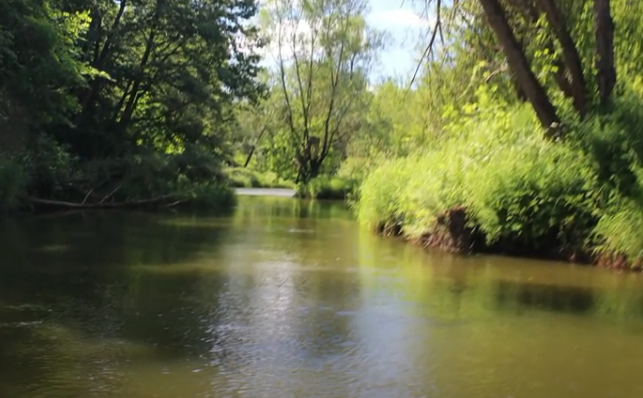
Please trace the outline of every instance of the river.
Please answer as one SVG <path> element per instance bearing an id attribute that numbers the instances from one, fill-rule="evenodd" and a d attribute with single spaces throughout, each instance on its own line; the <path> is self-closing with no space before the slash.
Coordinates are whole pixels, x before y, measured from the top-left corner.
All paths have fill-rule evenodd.
<path id="1" fill-rule="evenodd" d="M 643 396 L 643 279 L 638 275 L 545 262 L 497 257 L 461 257 L 428 252 L 396 240 L 378 237 L 359 229 L 346 207 L 338 203 L 301 201 L 286 197 L 242 196 L 234 213 L 228 216 L 95 212 L 5 220 L 0 228 L 0 398 L 70 398 L 107 397 L 130 398 L 274 398 L 395 398 L 418 397 L 471 398 L 626 398 Z"/>

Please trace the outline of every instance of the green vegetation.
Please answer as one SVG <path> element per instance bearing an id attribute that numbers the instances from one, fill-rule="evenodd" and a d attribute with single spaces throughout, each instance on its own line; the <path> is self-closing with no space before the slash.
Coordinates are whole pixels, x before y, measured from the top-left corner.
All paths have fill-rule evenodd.
<path id="1" fill-rule="evenodd" d="M 643 121 L 642 45 L 643 5 L 625 0 L 538 0 L 530 1 L 464 0 L 449 3 L 433 0 L 424 3 L 435 18 L 417 74 L 374 83 L 372 69 L 391 38 L 366 23 L 367 0 L 271 0 L 260 3 L 238 0 L 193 2 L 145 0 L 141 1 L 7 0 L 0 7 L 0 208 L 3 213 L 17 207 L 91 207 L 203 205 L 224 206 L 233 203 L 232 187 L 293 187 L 302 198 L 349 199 L 365 226 L 390 228 L 429 245 L 437 235 L 449 235 L 452 243 L 467 234 L 468 249 L 575 259 L 591 259 L 615 265 L 637 265 L 643 256 L 643 241 L 637 234 L 643 222 L 643 143 L 638 133 Z M 464 212 L 467 224 L 455 228 L 451 215 Z M 262 52 L 269 64 L 259 68 Z"/>
<path id="2" fill-rule="evenodd" d="M 484 33 L 474 38 L 470 30 L 450 30 L 455 47 L 447 47 L 442 56 L 451 58 L 451 64 L 432 62 L 423 82 L 446 92 L 462 87 L 459 94 L 450 93 L 464 107 L 445 100 L 429 102 L 437 106 L 439 117 L 432 116 L 435 132 L 432 142 L 411 153 L 400 153 L 391 160 L 381 162 L 363 180 L 356 209 L 363 224 L 386 230 L 398 231 L 409 238 L 427 242 L 448 227 L 450 233 L 468 234 L 474 249 L 572 259 L 593 259 L 611 266 L 638 265 L 643 256 L 643 240 L 638 232 L 643 225 L 643 154 L 639 131 L 642 120 L 643 89 L 633 57 L 641 51 L 628 36 L 641 37 L 640 6 L 622 1 L 612 1 L 611 10 L 617 27 L 612 48 L 601 41 L 612 34 L 602 18 L 610 18 L 609 2 L 596 1 L 596 8 L 587 8 L 574 1 L 561 1 L 558 9 L 549 1 L 540 1 L 540 6 L 518 5 L 504 9 L 496 0 L 462 3 L 456 11 L 464 14 Z M 488 67 L 498 62 L 498 53 L 484 52 L 484 45 L 493 46 L 493 36 L 502 44 L 509 66 Z M 455 231 L 448 218 L 452 209 L 463 209 L 466 214 L 467 229 Z M 491 10 L 506 17 L 509 29 L 499 28 L 480 18 Z M 459 52 L 463 45 L 471 51 L 481 51 L 475 65 L 464 58 L 470 56 Z M 524 48 L 501 35 L 515 34 L 521 43 L 532 42 Z M 512 64 L 517 56 L 524 57 L 528 71 L 523 63 Z M 580 87 L 573 87 L 574 80 L 584 82 Z M 607 15 L 599 3 L 607 3 Z M 615 55 L 615 63 L 609 66 L 609 58 Z M 414 93 L 421 96 L 422 86 Z"/>
<path id="3" fill-rule="evenodd" d="M 296 190 L 297 196 L 305 198 L 321 199 L 340 200 L 351 198 L 357 188 L 357 181 L 349 179 L 345 179 L 338 177 L 332 177 L 322 176 L 310 181 L 307 183 L 301 183 L 297 185 Z"/>
<path id="4" fill-rule="evenodd" d="M 153 203 L 165 206 L 197 199 L 200 204 L 212 200 L 214 206 L 225 205 L 230 196 L 221 167 L 229 152 L 225 147 L 236 124 L 232 114 L 236 102 L 256 100 L 264 91 L 257 79 L 259 58 L 257 29 L 247 23 L 257 13 L 257 6 L 253 1 L 237 0 L 195 2 L 146 0 L 142 1 L 8 0 L 0 5 L 0 148 L 1 164 L 0 194 L 3 209 L 49 201 L 48 205 L 96 207 Z"/>
<path id="5" fill-rule="evenodd" d="M 294 184 L 291 182 L 280 178 L 273 172 L 260 172 L 252 169 L 236 167 L 224 170 L 230 181 L 230 185 L 233 187 L 242 188 L 293 188 Z"/>

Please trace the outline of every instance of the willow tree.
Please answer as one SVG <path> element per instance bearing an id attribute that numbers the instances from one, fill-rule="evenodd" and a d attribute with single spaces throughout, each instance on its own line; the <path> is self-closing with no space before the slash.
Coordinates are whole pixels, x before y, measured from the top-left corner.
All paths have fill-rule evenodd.
<path id="1" fill-rule="evenodd" d="M 296 181 L 306 182 L 320 174 L 323 165 L 338 144 L 344 141 L 356 124 L 351 115 L 357 108 L 367 88 L 367 77 L 378 49 L 382 43 L 382 36 L 365 24 L 366 0 L 271 0 L 266 5 L 263 17 L 264 30 L 273 38 L 271 45 L 275 67 L 274 85 L 272 94 L 281 105 L 287 145 L 297 170 Z"/>

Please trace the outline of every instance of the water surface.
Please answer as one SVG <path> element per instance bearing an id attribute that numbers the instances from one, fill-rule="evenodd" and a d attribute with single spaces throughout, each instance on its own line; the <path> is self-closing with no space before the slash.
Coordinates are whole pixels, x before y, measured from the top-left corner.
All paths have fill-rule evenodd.
<path id="1" fill-rule="evenodd" d="M 434 397 L 455 398 L 568 398 L 643 397 L 643 281 L 640 276 L 551 263 L 495 257 L 466 258 L 426 252 L 392 239 L 384 239 L 360 231 L 345 207 L 336 203 L 316 203 L 281 197 L 242 197 L 233 216 L 125 213 L 79 213 L 6 221 L 0 227 L 0 398 L 122 397 L 127 398 L 265 397 L 374 398 Z"/>

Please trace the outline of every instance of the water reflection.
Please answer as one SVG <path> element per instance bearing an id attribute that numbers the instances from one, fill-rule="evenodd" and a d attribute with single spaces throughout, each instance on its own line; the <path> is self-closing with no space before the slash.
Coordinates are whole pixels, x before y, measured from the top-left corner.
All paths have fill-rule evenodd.
<path id="1" fill-rule="evenodd" d="M 643 385 L 637 376 L 643 349 L 643 283 L 640 276 L 523 260 L 488 257 L 465 258 L 423 251 L 392 239 L 382 239 L 359 230 L 343 205 L 278 198 L 244 197 L 232 217 L 174 214 L 90 213 L 64 217 L 16 221 L 0 228 L 0 353 L 0 397 L 384 397 L 641 397 Z"/>

